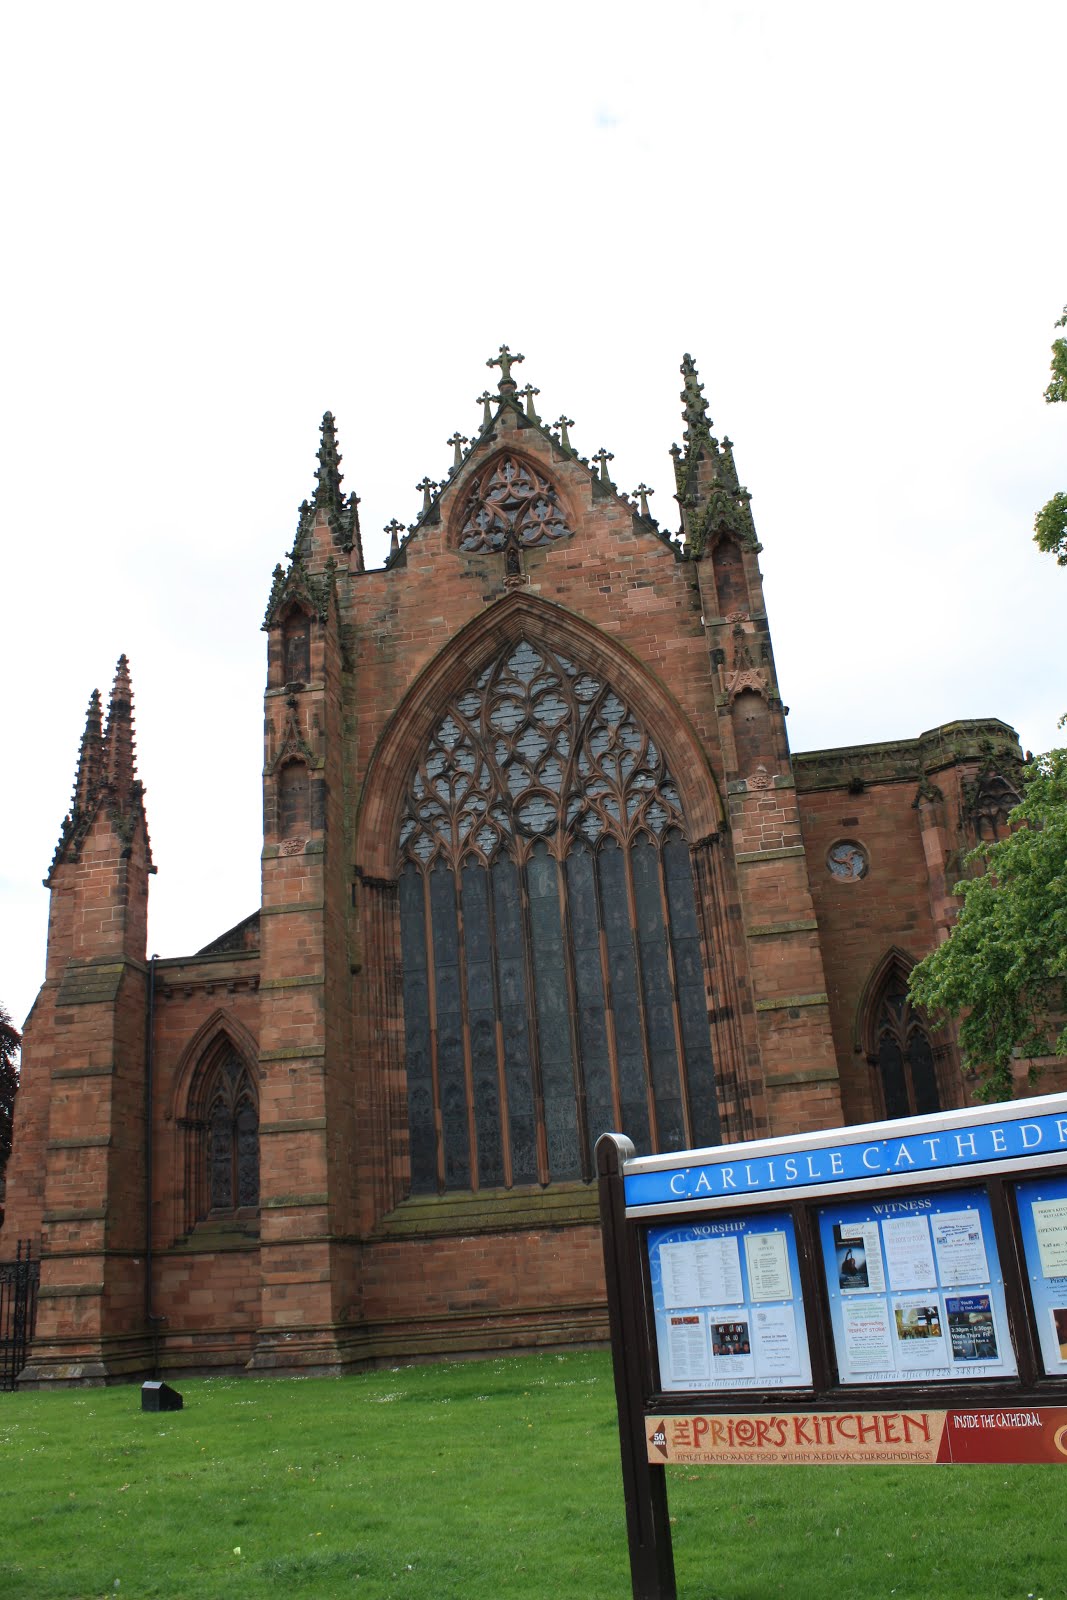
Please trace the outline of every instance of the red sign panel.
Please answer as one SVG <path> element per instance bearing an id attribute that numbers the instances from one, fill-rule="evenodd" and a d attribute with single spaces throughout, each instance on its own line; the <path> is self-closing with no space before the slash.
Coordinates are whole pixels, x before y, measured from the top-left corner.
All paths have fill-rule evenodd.
<path id="1" fill-rule="evenodd" d="M 915 1408 L 876 1412 L 840 1411 L 665 1415 L 660 1419 L 646 1418 L 647 1459 L 651 1464 L 676 1463 L 696 1464 L 1023 1463 L 1067 1463 L 1067 1408 L 1027 1408 L 949 1411 Z"/>

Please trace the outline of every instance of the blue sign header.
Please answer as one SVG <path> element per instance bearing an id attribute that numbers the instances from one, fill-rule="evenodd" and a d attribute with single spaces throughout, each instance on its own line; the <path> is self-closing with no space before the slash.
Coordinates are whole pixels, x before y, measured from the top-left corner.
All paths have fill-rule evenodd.
<path id="1" fill-rule="evenodd" d="M 790 1151 L 785 1144 L 772 1155 L 733 1156 L 730 1160 L 633 1173 L 625 1176 L 625 1199 L 627 1207 L 658 1206 L 715 1199 L 751 1197 L 761 1193 L 837 1183 L 853 1184 L 861 1180 L 894 1178 L 991 1162 L 1011 1161 L 1059 1153 L 1067 1160 L 1067 1114 L 1055 1114 L 961 1126 L 868 1141 Z"/>

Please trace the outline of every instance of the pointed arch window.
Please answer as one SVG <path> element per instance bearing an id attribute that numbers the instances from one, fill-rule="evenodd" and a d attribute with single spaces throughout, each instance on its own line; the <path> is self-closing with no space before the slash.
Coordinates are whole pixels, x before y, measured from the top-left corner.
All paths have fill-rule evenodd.
<path id="1" fill-rule="evenodd" d="M 186 1231 L 205 1218 L 239 1217 L 259 1210 L 259 1131 L 258 1098 L 252 1073 L 228 1040 L 206 1056 L 194 1080 L 189 1099 L 189 1113 L 186 1120 Z"/>
<path id="2" fill-rule="evenodd" d="M 571 533 L 556 491 L 550 481 L 522 458 L 508 454 L 497 457 L 471 485 L 463 515 L 459 541 L 461 549 L 472 552 L 500 551 L 507 547 L 531 547 L 552 542 Z"/>
<path id="3" fill-rule="evenodd" d="M 925 1022 L 911 1005 L 907 991 L 907 974 L 896 966 L 886 980 L 873 1017 L 873 1037 L 868 1059 L 877 1070 L 886 1117 L 893 1118 L 937 1112 L 942 1109 L 934 1052 Z"/>
<path id="4" fill-rule="evenodd" d="M 400 832 L 400 898 L 412 1186 L 417 1191 L 521 1185 L 592 1177 L 592 1148 L 601 1131 L 621 1127 L 643 1151 L 714 1143 L 718 1130 L 703 958 L 684 817 L 676 787 L 658 744 L 607 681 L 540 644 L 524 639 L 507 645 L 439 718 L 411 775 Z"/>

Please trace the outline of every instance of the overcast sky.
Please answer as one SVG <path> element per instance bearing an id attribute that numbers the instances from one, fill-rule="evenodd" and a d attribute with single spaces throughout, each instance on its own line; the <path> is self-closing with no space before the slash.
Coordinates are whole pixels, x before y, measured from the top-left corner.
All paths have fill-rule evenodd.
<path id="1" fill-rule="evenodd" d="M 448 435 L 477 429 L 487 358 L 503 340 L 521 352 L 546 419 L 566 412 L 583 455 L 607 445 L 619 488 L 653 484 L 652 512 L 676 528 L 668 447 L 681 436 L 679 359 L 691 350 L 753 501 L 778 669 L 794 750 L 904 737 L 957 717 L 1000 716 L 1035 750 L 1054 744 L 1063 710 L 1067 575 L 1031 544 L 1034 510 L 1067 480 L 1067 409 L 1043 404 L 1053 326 L 1067 296 L 1063 115 L 1065 5 L 717 3 L 421 4 L 60 4 L 3 10 L 3 437 L 5 778 L 0 790 L 0 997 L 20 1024 L 43 975 L 47 893 L 41 887 L 69 800 L 88 693 L 109 688 L 119 652 L 129 653 L 154 858 L 149 949 L 169 956 L 194 950 L 258 905 L 264 612 L 272 568 L 291 546 L 299 500 L 311 493 L 321 412 L 337 414 L 347 487 L 358 489 L 368 562 L 381 562 L 386 521 L 417 516 L 416 482 L 448 467 Z"/>

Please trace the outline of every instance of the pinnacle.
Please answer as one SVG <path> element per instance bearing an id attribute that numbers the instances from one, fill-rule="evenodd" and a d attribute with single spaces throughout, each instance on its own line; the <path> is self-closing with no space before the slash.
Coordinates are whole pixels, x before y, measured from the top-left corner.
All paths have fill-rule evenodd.
<path id="1" fill-rule="evenodd" d="M 329 411 L 325 411 L 321 425 L 321 441 L 317 456 L 320 465 L 316 471 L 317 485 L 314 495 L 314 506 L 338 517 L 344 508 L 344 499 L 341 488 L 343 475 L 340 470 L 341 457 L 338 451 L 334 415 Z"/>
<path id="2" fill-rule="evenodd" d="M 72 808 L 72 815 L 84 815 L 94 799 L 102 777 L 102 709 L 100 692 L 94 688 L 90 697 L 76 771 Z"/>
<path id="3" fill-rule="evenodd" d="M 690 354 L 686 353 L 683 358 L 680 370 L 683 376 L 684 387 L 680 397 L 683 403 L 683 414 L 686 425 L 685 438 L 688 443 L 691 437 L 691 432 L 709 434 L 713 422 L 708 413 L 707 403 L 703 393 L 704 385 L 700 382 L 696 366 Z"/>
<path id="4" fill-rule="evenodd" d="M 107 725 L 102 748 L 102 776 L 117 798 L 125 801 L 135 782 L 135 748 L 133 714 L 133 698 L 128 659 L 124 653 L 119 658 L 109 703 Z"/>

